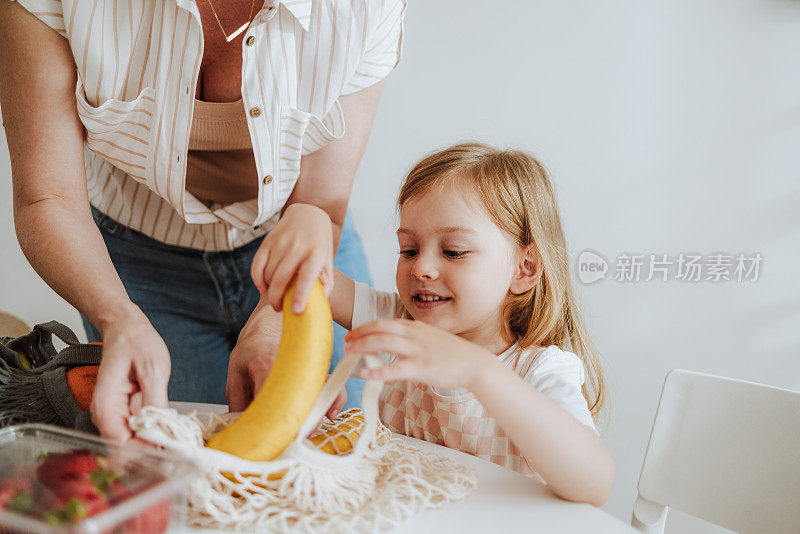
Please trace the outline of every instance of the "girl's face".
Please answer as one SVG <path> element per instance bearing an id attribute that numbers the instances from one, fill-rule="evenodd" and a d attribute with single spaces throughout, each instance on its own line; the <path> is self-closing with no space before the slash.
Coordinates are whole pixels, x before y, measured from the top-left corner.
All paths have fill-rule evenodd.
<path id="1" fill-rule="evenodd" d="M 509 293 L 509 287 L 517 271 L 518 247 L 496 226 L 474 194 L 461 192 L 457 187 L 448 185 L 440 190 L 434 190 L 410 199 L 402 206 L 400 226 L 397 233 L 400 251 L 397 267 L 396 282 L 402 302 L 413 318 L 436 326 L 496 352 L 504 350 L 512 340 L 504 339 L 501 307 Z"/>

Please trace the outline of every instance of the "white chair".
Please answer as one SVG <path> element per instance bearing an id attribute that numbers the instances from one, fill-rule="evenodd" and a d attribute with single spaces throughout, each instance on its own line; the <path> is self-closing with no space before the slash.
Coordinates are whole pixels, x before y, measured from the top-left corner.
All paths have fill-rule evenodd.
<path id="1" fill-rule="evenodd" d="M 633 509 L 632 526 L 648 534 L 663 534 L 667 509 L 671 507 L 728 529 L 743 533 L 800 533 L 800 393 L 755 383 L 682 370 L 672 370 L 666 377 L 638 484 L 638 497 Z"/>

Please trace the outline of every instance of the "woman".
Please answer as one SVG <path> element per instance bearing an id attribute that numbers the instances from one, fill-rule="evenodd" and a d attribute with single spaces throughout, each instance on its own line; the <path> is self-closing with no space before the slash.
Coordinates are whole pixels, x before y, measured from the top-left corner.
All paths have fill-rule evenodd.
<path id="1" fill-rule="evenodd" d="M 399 61 L 404 0 L 355 0 L 336 3 L 310 0 L 268 1 L 159 0 L 147 3 L 94 0 L 1 0 L 0 17 L 0 99 L 12 162 L 15 225 L 22 251 L 43 279 L 84 315 L 89 339 L 103 339 L 104 353 L 92 405 L 93 419 L 102 434 L 121 440 L 131 436 L 125 421 L 140 391 L 143 404 L 165 406 L 169 394 L 172 399 L 218 402 L 227 395 L 231 411 L 247 406 L 269 370 L 279 340 L 280 316 L 275 310 L 291 277 L 298 274 L 296 307 L 302 308 L 314 279 L 330 280 L 333 253 L 342 241 L 342 254 L 357 240 L 344 218 L 354 175 L 365 148 L 384 78 Z M 306 236 L 322 219 L 333 227 L 324 250 L 310 250 Z"/>

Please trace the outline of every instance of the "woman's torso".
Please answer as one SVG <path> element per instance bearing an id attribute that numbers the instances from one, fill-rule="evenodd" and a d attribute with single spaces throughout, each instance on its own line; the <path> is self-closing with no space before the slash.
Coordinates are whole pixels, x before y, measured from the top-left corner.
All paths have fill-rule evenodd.
<path id="1" fill-rule="evenodd" d="M 304 0 L 256 2 L 254 21 L 226 53 L 216 55 L 205 39 L 222 30 L 204 22 L 199 10 L 210 8 L 206 0 L 163 0 L 130 3 L 92 0 L 19 0 L 20 4 L 70 42 L 78 76 L 75 92 L 78 115 L 85 129 L 87 191 L 92 205 L 122 224 L 167 244 L 207 250 L 227 250 L 246 244 L 271 229 L 299 177 L 300 156 L 316 151 L 344 134 L 344 118 L 338 98 L 368 87 L 386 76 L 398 62 L 405 0 Z M 242 100 L 257 170 L 257 197 L 220 206 L 209 206 L 186 190 L 187 157 L 194 104 L 197 97 L 209 102 Z M 226 21 L 223 14 L 219 19 L 228 33 L 239 24 L 235 18 Z"/>

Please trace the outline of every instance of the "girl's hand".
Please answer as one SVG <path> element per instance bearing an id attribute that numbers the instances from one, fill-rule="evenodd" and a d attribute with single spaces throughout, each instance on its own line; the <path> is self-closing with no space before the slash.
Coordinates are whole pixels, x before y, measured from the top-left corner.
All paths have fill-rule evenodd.
<path id="1" fill-rule="evenodd" d="M 267 235 L 262 242 L 251 264 L 251 276 L 260 293 L 267 297 L 267 302 L 277 311 L 281 311 L 283 295 L 292 278 L 297 274 L 297 280 L 292 307 L 293 313 L 300 313 L 304 310 L 314 282 L 317 278 L 321 279 L 326 295 L 330 295 L 333 282 L 333 239 L 331 221 L 327 213 L 318 207 L 308 204 L 296 203 L 288 206 L 277 224 Z"/>
<path id="2" fill-rule="evenodd" d="M 412 380 L 443 388 L 465 387 L 469 389 L 486 364 L 495 360 L 495 356 L 488 351 L 451 333 L 419 321 L 396 319 L 372 321 L 350 331 L 345 337 L 345 352 L 374 354 L 381 351 L 396 355 L 396 360 L 387 366 L 374 369 L 362 369 L 359 374 L 360 378 L 386 381 L 404 379 Z"/>

